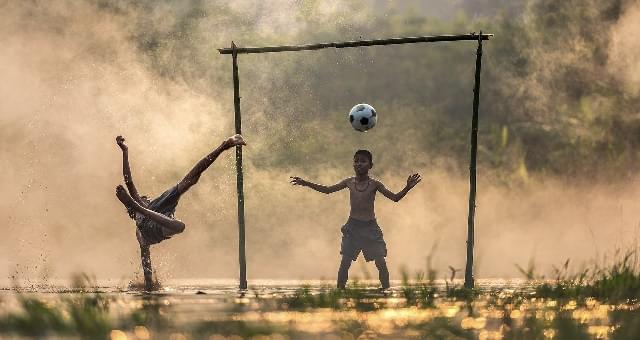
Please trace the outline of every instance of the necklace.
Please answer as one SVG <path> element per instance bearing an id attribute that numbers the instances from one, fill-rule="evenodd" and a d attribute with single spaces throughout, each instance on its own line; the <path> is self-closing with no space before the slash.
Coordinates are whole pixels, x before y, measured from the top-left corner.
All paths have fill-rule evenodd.
<path id="1" fill-rule="evenodd" d="M 359 189 L 358 187 L 358 183 L 354 178 L 354 186 L 357 192 L 363 192 L 367 190 L 371 180 L 367 179 L 367 183 L 365 187 L 363 189 Z"/>

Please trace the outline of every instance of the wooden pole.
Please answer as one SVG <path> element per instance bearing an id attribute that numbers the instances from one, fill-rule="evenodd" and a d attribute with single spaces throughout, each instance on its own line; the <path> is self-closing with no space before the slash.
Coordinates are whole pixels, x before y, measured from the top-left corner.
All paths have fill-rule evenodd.
<path id="1" fill-rule="evenodd" d="M 481 61 L 482 57 L 482 39 L 478 38 L 478 43 L 476 59 L 475 78 L 473 106 L 473 110 L 471 136 L 471 140 L 470 179 L 469 209 L 468 218 L 468 228 L 467 253 L 465 275 L 465 280 L 464 284 L 465 288 L 474 288 L 473 263 L 474 239 L 474 224 L 476 192 L 476 171 L 477 149 L 478 121 L 479 96 L 480 88 Z M 483 36 L 481 31 L 479 37 Z"/>
<path id="2" fill-rule="evenodd" d="M 239 285 L 240 289 L 247 289 L 246 268 L 245 243 L 245 229 L 244 206 L 243 181 L 242 154 L 242 150 L 241 146 L 236 146 L 236 158 L 237 180 L 238 210 L 239 236 L 239 260 L 240 274 Z M 234 96 L 235 124 L 235 134 L 241 134 L 241 115 L 239 89 L 239 82 L 236 46 L 232 41 L 231 50 L 232 48 L 233 70 Z"/>
<path id="3" fill-rule="evenodd" d="M 480 39 L 487 40 L 494 34 L 481 34 L 470 33 L 472 34 L 456 35 L 424 36 L 416 37 L 410 37 L 383 39 L 365 40 L 323 43 L 302 45 L 292 45 L 261 47 L 253 47 L 239 48 L 235 47 L 217 49 L 222 54 L 230 54 L 234 53 L 241 54 L 279 52 L 292 51 L 315 50 L 327 48 L 347 48 L 352 47 L 375 46 L 414 43 L 452 41 L 470 40 L 475 41 Z"/>

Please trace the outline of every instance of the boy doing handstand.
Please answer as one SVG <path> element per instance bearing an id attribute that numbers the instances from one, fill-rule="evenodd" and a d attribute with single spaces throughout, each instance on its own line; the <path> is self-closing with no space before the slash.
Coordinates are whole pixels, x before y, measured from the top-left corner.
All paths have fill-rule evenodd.
<path id="1" fill-rule="evenodd" d="M 183 232 L 185 228 L 185 224 L 179 220 L 175 219 L 174 214 L 180 197 L 198 182 L 201 175 L 216 159 L 222 152 L 236 146 L 246 145 L 241 135 L 234 135 L 226 140 L 218 147 L 198 162 L 177 185 L 172 187 L 153 200 L 148 200 L 146 196 L 140 196 L 133 182 L 128 159 L 128 148 L 123 137 L 119 135 L 115 140 L 122 151 L 123 159 L 123 175 L 128 191 L 121 185 L 116 186 L 116 196 L 126 208 L 129 215 L 136 223 L 136 236 L 140 246 L 143 272 L 145 281 L 145 288 L 150 291 L 153 287 L 150 256 L 150 246 L 161 242 Z"/>
<path id="2" fill-rule="evenodd" d="M 348 278 L 348 272 L 352 261 L 356 260 L 361 250 L 367 262 L 374 261 L 379 273 L 379 279 L 383 289 L 389 288 L 389 274 L 385 258 L 387 254 L 386 244 L 383 238 L 383 233 L 377 223 L 374 211 L 374 204 L 376 193 L 379 192 L 389 199 L 398 202 L 422 179 L 418 173 L 408 176 L 406 187 L 396 194 L 389 190 L 379 181 L 369 177 L 368 172 L 373 167 L 372 154 L 366 150 L 357 150 L 353 159 L 353 166 L 355 173 L 355 177 L 351 177 L 331 186 L 326 186 L 310 182 L 298 177 L 291 177 L 291 184 L 305 186 L 325 194 L 329 194 L 348 188 L 350 193 L 350 215 L 348 221 L 342 228 L 342 238 L 341 249 L 342 259 L 338 273 L 337 288 L 344 288 Z"/>

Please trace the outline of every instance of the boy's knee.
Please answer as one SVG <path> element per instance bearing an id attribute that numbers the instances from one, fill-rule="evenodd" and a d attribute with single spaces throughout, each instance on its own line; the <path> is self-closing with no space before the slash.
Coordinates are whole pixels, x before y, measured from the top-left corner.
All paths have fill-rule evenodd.
<path id="1" fill-rule="evenodd" d="M 175 235 L 184 232 L 186 226 L 183 222 L 176 220 L 172 222 L 170 228 L 169 226 L 165 226 L 163 232 L 163 234 L 167 237 Z"/>
<path id="2" fill-rule="evenodd" d="M 179 221 L 175 221 L 177 222 L 176 229 L 177 233 L 180 233 L 184 232 L 186 226 L 183 222 Z"/>

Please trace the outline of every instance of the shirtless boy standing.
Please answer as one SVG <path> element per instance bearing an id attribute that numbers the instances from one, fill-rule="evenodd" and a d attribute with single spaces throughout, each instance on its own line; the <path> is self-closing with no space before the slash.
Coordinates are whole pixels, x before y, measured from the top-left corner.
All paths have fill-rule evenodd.
<path id="1" fill-rule="evenodd" d="M 123 175 L 127 190 L 121 185 L 116 186 L 116 196 L 126 208 L 129 215 L 136 223 L 136 236 L 140 246 L 143 272 L 145 281 L 145 288 L 150 291 L 153 287 L 150 253 L 150 246 L 161 242 L 183 232 L 185 228 L 185 224 L 173 216 L 181 195 L 187 192 L 193 185 L 197 183 L 201 175 L 216 159 L 222 152 L 236 146 L 246 145 L 241 135 L 236 134 L 222 142 L 223 143 L 198 162 L 179 183 L 167 190 L 158 197 L 149 201 L 146 196 L 140 196 L 133 182 L 128 157 L 128 148 L 122 136 L 117 136 L 116 142 L 122 151 L 123 159 Z"/>
<path id="2" fill-rule="evenodd" d="M 337 288 L 345 288 L 348 277 L 348 272 L 352 261 L 356 260 L 361 250 L 367 262 L 374 261 L 379 273 L 379 279 L 383 289 L 389 288 L 389 273 L 385 259 L 387 251 L 382 231 L 376 221 L 374 210 L 375 192 L 379 192 L 389 199 L 398 202 L 422 179 L 418 173 L 408 176 L 406 187 L 397 193 L 391 192 L 379 181 L 369 177 L 368 172 L 373 167 L 372 154 L 366 150 L 359 150 L 355 152 L 353 166 L 355 173 L 355 177 L 351 177 L 331 186 L 326 186 L 310 182 L 298 177 L 291 177 L 291 184 L 296 185 L 306 186 L 319 192 L 329 194 L 348 188 L 350 193 L 350 215 L 348 221 L 342 228 L 342 238 L 341 249 L 342 259 L 338 273 Z"/>

